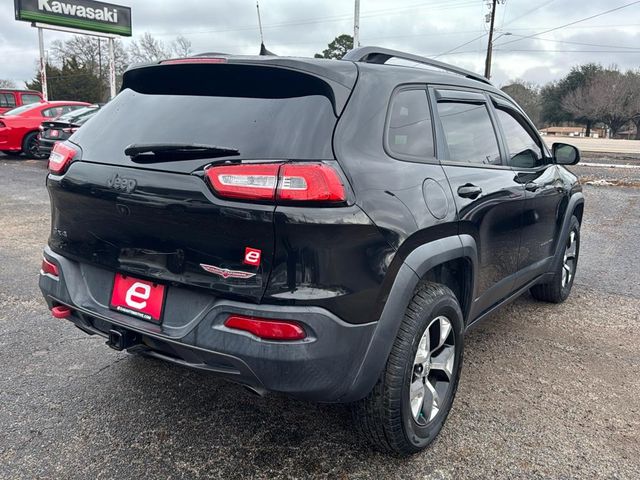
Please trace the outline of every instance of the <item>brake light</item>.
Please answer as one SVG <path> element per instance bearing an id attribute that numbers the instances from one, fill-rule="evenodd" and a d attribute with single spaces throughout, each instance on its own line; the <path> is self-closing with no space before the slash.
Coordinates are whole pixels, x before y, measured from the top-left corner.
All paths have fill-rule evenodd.
<path id="1" fill-rule="evenodd" d="M 215 192 L 221 197 L 252 200 L 263 200 L 267 201 L 280 200 L 287 202 L 342 202 L 346 200 L 346 192 L 342 181 L 336 170 L 326 164 L 320 163 L 272 163 L 270 164 L 247 164 L 214 166 L 207 169 L 206 174 Z"/>
<path id="2" fill-rule="evenodd" d="M 59 277 L 59 273 L 57 265 L 49 261 L 45 258 L 43 258 L 41 266 L 41 273 L 51 275 L 55 277 Z"/>
<path id="3" fill-rule="evenodd" d="M 48 165 L 49 171 L 55 174 L 60 174 L 64 172 L 74 156 L 78 153 L 75 149 L 63 143 L 58 142 L 55 143 L 49 158 Z"/>
<path id="4" fill-rule="evenodd" d="M 183 58 L 181 59 L 175 59 L 163 61 L 162 60 L 161 64 L 213 64 L 227 63 L 227 58 Z"/>
<path id="5" fill-rule="evenodd" d="M 311 163 L 309 164 L 284 164 L 280 172 L 280 178 L 277 193 L 277 198 L 282 200 L 293 201 L 345 201 L 346 199 L 344 187 L 340 178 L 334 169 L 325 164 L 319 163 Z"/>
<path id="6" fill-rule="evenodd" d="M 77 131 L 79 127 L 72 127 L 70 128 L 63 128 L 62 131 L 66 133 L 73 133 Z"/>
<path id="7" fill-rule="evenodd" d="M 225 322 L 225 326 L 229 328 L 246 331 L 255 335 L 262 339 L 291 341 L 304 339 L 306 335 L 305 331 L 298 323 L 289 321 L 260 318 L 238 315 L 230 315 Z"/>

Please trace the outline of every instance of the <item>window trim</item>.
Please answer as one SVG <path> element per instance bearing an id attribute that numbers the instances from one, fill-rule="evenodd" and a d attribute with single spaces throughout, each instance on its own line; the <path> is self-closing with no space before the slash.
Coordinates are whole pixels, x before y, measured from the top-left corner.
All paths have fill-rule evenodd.
<path id="1" fill-rule="evenodd" d="M 414 163 L 418 163 L 439 164 L 437 155 L 438 151 L 437 140 L 437 136 L 435 130 L 435 124 L 434 113 L 427 84 L 416 84 L 412 83 L 399 85 L 394 88 L 387 105 L 387 111 L 384 124 L 383 133 L 383 149 L 386 155 L 397 160 L 406 161 Z M 393 151 L 388 141 L 388 134 L 391 116 L 392 107 L 398 95 L 406 91 L 414 91 L 416 90 L 424 92 L 431 123 L 431 128 L 433 152 L 432 156 L 424 156 L 403 154 Z"/>
<path id="2" fill-rule="evenodd" d="M 442 153 L 437 155 L 440 164 L 444 166 L 450 166 L 504 170 L 510 170 L 511 168 L 506 161 L 508 155 L 501 132 L 488 98 L 487 92 L 483 91 L 478 92 L 474 91 L 449 89 L 433 86 L 429 88 L 435 106 L 436 112 L 431 114 L 434 116 L 434 130 L 438 138 L 437 143 L 438 147 L 437 152 Z M 437 103 L 463 103 L 481 105 L 485 105 L 493 130 L 498 148 L 501 163 L 497 165 L 451 160 L 444 130 L 437 108 Z"/>

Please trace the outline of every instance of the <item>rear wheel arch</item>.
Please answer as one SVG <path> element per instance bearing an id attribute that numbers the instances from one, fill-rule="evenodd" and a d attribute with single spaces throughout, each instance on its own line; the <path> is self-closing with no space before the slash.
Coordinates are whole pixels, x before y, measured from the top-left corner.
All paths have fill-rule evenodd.
<path id="1" fill-rule="evenodd" d="M 356 401 L 368 394 L 376 383 L 386 363 L 406 310 L 415 294 L 425 282 L 439 283 L 451 289 L 455 294 L 463 314 L 463 320 L 467 318 L 472 301 L 475 282 L 475 267 L 477 260 L 475 240 L 467 235 L 454 235 L 424 244 L 413 250 L 405 259 L 397 274 L 386 301 L 368 348 L 350 389 L 341 400 L 345 402 Z"/>

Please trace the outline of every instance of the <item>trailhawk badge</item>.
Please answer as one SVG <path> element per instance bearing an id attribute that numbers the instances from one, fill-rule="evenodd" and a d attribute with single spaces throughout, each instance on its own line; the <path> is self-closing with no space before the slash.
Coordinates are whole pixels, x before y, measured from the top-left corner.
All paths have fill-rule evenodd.
<path id="1" fill-rule="evenodd" d="M 213 265 L 204 264 L 200 264 L 201 268 L 210 273 L 215 274 L 224 278 L 234 278 L 247 279 L 255 276 L 257 274 L 248 272 L 235 270 L 230 270 L 225 268 L 221 268 Z"/>

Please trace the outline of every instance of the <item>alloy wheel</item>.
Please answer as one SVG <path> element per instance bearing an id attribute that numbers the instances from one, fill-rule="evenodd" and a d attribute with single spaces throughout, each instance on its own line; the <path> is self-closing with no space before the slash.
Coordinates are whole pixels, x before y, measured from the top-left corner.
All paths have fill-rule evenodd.
<path id="1" fill-rule="evenodd" d="M 575 273 L 577 250 L 577 244 L 576 231 L 572 230 L 567 241 L 563 261 L 561 283 L 562 289 L 571 282 Z"/>
<path id="2" fill-rule="evenodd" d="M 437 316 L 427 327 L 420 340 L 413 364 L 412 378 L 409 387 L 409 397 L 412 415 L 418 425 L 425 425 L 434 419 L 441 410 L 445 402 L 453 380 L 453 372 L 455 360 L 455 337 L 453 328 L 449 319 L 444 316 Z"/>

